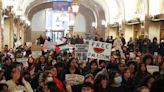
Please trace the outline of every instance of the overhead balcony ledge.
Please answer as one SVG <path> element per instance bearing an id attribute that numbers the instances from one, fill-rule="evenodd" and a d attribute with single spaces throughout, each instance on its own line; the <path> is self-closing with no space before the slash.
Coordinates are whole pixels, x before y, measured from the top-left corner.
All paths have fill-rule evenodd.
<path id="1" fill-rule="evenodd" d="M 125 24 L 128 25 L 132 25 L 141 24 L 141 22 L 139 18 L 137 18 L 133 19 L 128 21 L 127 20 Z"/>
<path id="2" fill-rule="evenodd" d="M 155 22 L 160 21 L 164 21 L 164 14 L 159 14 L 154 16 L 150 19 Z"/>
<path id="3" fill-rule="evenodd" d="M 114 28 L 118 27 L 119 25 L 119 23 L 115 22 L 114 24 L 110 24 L 107 26 Z"/>

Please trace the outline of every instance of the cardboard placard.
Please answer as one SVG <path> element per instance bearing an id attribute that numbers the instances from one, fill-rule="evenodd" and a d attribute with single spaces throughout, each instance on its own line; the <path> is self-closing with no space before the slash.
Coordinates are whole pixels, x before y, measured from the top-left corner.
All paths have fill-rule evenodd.
<path id="1" fill-rule="evenodd" d="M 32 51 L 32 56 L 35 58 L 37 58 L 41 56 L 42 55 L 42 51 Z"/>
<path id="2" fill-rule="evenodd" d="M 88 49 L 88 45 L 84 44 L 76 44 L 75 47 L 75 57 L 79 60 L 86 60 L 87 58 Z"/>
<path id="3" fill-rule="evenodd" d="M 40 51 L 44 48 L 43 47 L 39 45 L 33 44 L 31 48 L 32 51 Z"/>
<path id="4" fill-rule="evenodd" d="M 146 67 L 148 72 L 152 74 L 155 72 L 159 72 L 159 66 L 151 65 L 147 65 Z"/>
<path id="5" fill-rule="evenodd" d="M 75 85 L 82 84 L 84 80 L 84 76 L 76 74 L 66 74 L 65 77 L 67 85 L 71 85 L 71 86 Z"/>
<path id="6" fill-rule="evenodd" d="M 28 58 L 17 58 L 16 61 L 19 62 L 24 62 L 28 61 Z"/>
<path id="7" fill-rule="evenodd" d="M 28 67 L 28 61 L 27 63 L 28 59 L 29 58 L 16 58 L 16 61 L 19 62 L 23 63 L 23 67 Z"/>

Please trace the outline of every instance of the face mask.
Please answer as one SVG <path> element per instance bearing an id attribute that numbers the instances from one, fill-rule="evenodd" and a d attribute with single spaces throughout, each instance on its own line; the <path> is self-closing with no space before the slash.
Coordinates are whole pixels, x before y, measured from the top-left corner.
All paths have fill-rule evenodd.
<path id="1" fill-rule="evenodd" d="M 52 65 L 55 65 L 56 63 L 56 61 L 54 61 L 53 60 Z"/>
<path id="2" fill-rule="evenodd" d="M 53 78 L 52 77 L 48 77 L 47 80 L 47 82 L 52 82 L 53 80 Z"/>
<path id="3" fill-rule="evenodd" d="M 119 84 L 120 85 L 122 81 L 122 77 L 120 76 L 114 78 L 114 83 Z"/>

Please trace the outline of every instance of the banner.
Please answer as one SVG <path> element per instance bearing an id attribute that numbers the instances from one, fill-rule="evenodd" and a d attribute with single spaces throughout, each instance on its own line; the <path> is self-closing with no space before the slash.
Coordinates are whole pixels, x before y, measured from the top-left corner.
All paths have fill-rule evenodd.
<path id="1" fill-rule="evenodd" d="M 88 45 L 84 44 L 76 44 L 75 47 L 75 57 L 79 60 L 86 60 L 87 59 Z"/>
<path id="2" fill-rule="evenodd" d="M 148 72 L 152 74 L 155 72 L 159 72 L 159 66 L 149 65 L 146 66 Z"/>
<path id="3" fill-rule="evenodd" d="M 72 85 L 77 85 L 82 84 L 84 80 L 84 76 L 76 74 L 66 74 L 65 78 L 66 80 L 66 84 L 69 85 L 74 86 Z"/>
<path id="4" fill-rule="evenodd" d="M 95 58 L 101 60 L 109 60 L 109 56 L 111 55 L 112 44 L 108 43 L 101 42 L 95 41 L 89 41 L 89 47 L 88 56 L 87 54 L 88 58 Z"/>
<path id="5" fill-rule="evenodd" d="M 71 2 L 65 1 L 54 1 L 53 4 L 53 10 L 60 11 L 67 11 L 69 6 L 71 6 Z"/>

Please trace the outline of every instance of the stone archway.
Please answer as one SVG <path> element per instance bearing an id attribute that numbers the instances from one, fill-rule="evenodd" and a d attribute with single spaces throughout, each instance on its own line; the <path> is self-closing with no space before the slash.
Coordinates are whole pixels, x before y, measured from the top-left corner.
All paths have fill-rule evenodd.
<path id="1" fill-rule="evenodd" d="M 86 32 L 89 32 L 93 34 L 94 35 L 95 33 L 99 33 L 102 37 L 105 37 L 105 33 L 104 26 L 101 25 L 101 21 L 104 20 L 105 20 L 105 14 L 103 8 L 97 3 L 92 0 L 79 0 L 80 7 L 79 12 L 80 13 L 85 17 L 87 25 L 86 28 Z M 25 12 L 25 13 L 29 20 L 31 20 L 35 13 L 37 13 L 39 11 L 43 10 L 47 8 L 52 8 L 53 6 L 53 2 L 47 2 L 47 0 L 37 0 L 33 2 L 27 7 L 27 8 Z M 92 22 L 95 22 L 93 21 L 97 21 L 97 28 L 96 32 L 95 29 L 92 28 Z"/>

